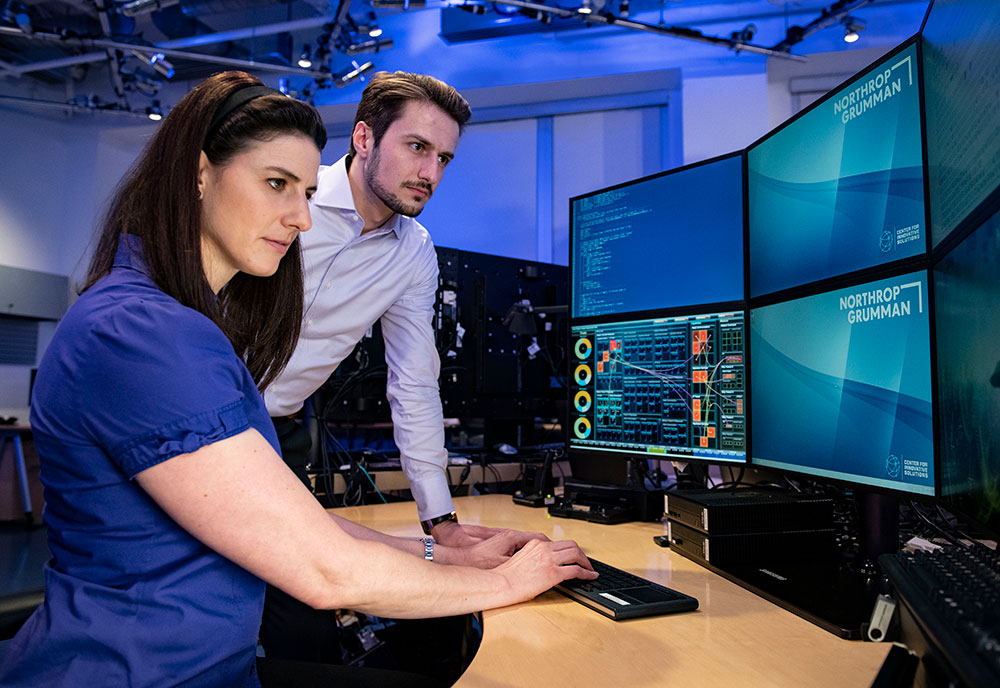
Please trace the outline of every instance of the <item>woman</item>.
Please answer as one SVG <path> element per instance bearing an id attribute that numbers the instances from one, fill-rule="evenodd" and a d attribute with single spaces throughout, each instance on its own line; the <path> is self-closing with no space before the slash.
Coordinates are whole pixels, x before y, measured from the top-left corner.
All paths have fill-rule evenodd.
<path id="1" fill-rule="evenodd" d="M 501 534 L 470 550 L 435 549 L 435 563 L 423 561 L 426 544 L 387 536 L 327 514 L 279 458 L 277 441 L 259 393 L 281 370 L 293 350 L 302 307 L 302 284 L 297 235 L 310 227 L 308 204 L 326 136 L 315 110 L 264 87 L 252 76 L 230 71 L 201 83 L 172 110 L 114 196 L 90 269 L 84 292 L 64 318 L 42 361 L 33 392 L 32 424 L 46 491 L 46 519 L 53 558 L 46 567 L 46 600 L 13 640 L 0 667 L 1 685 L 255 686 L 255 648 L 265 581 L 318 608 L 346 607 L 379 615 L 409 618 L 457 614 L 526 600 L 567 578 L 595 576 L 574 543 L 516 542 Z M 510 554 L 517 544 L 523 548 L 493 570 L 442 565 Z"/>

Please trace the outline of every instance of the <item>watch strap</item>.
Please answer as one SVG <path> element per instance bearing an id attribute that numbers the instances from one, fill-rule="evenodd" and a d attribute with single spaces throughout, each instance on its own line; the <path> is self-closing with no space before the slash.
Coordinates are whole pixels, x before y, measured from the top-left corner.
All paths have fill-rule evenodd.
<path id="1" fill-rule="evenodd" d="M 430 536 L 432 528 L 442 523 L 450 521 L 458 523 L 457 513 L 455 511 L 426 520 L 420 522 L 424 533 Z"/>

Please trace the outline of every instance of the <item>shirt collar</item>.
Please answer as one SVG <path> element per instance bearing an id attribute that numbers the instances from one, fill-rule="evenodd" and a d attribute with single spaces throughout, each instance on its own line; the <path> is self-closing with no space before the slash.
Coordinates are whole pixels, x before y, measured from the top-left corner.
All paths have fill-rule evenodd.
<path id="1" fill-rule="evenodd" d="M 320 169 L 317 191 L 312 196 L 311 203 L 319 207 L 336 209 L 353 213 L 357 213 L 348 177 L 347 154 L 331 166 Z M 398 238 L 402 238 L 407 224 L 404 220 L 409 219 L 396 213 L 376 232 L 381 234 L 390 231 L 394 232 Z"/>
<path id="2" fill-rule="evenodd" d="M 131 268 L 149 277 L 150 272 L 144 256 L 141 239 L 137 236 L 123 233 L 119 237 L 118 246 L 113 264 L 116 267 L 126 267 Z"/>

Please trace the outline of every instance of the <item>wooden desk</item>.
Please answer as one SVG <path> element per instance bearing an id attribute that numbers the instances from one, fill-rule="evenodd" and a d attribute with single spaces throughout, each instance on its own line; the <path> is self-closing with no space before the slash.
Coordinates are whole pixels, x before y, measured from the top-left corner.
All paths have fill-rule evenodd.
<path id="1" fill-rule="evenodd" d="M 888 651 L 889 645 L 842 640 L 654 543 L 651 536 L 665 533 L 660 523 L 634 523 L 606 526 L 548 516 L 545 510 L 515 506 L 507 495 L 456 498 L 455 503 L 463 522 L 541 532 L 554 539 L 574 539 L 594 557 L 698 598 L 699 611 L 648 619 L 615 622 L 552 591 L 528 603 L 485 612 L 483 643 L 469 668 L 455 686 L 462 688 L 483 688 L 551 686 L 648 687 L 673 686 L 738 688 L 793 686 L 869 687 Z M 402 536 L 420 536 L 413 503 L 345 508 L 336 512 L 374 528 Z"/>

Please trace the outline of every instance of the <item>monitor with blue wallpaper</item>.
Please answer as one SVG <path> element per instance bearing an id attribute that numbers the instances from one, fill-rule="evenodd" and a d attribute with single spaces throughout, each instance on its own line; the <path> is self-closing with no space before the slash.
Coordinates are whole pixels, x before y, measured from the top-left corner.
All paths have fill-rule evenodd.
<path id="1" fill-rule="evenodd" d="M 935 494 L 929 302 L 927 272 L 920 271 L 750 309 L 750 385 L 753 464 L 874 488 L 930 496 Z"/>
<path id="2" fill-rule="evenodd" d="M 751 146 L 747 152 L 750 288 L 750 298 L 926 253 L 927 239 L 921 131 L 918 43 L 910 41 Z"/>

